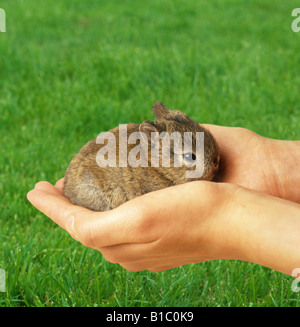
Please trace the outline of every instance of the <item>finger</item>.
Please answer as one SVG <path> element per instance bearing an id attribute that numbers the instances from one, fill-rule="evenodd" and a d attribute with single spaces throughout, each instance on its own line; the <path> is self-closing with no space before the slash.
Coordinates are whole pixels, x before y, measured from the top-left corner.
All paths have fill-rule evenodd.
<path id="1" fill-rule="evenodd" d="M 65 197 L 57 191 L 53 190 L 54 186 L 47 184 L 41 185 L 43 189 L 37 188 L 27 193 L 28 200 L 39 210 L 50 218 L 61 227 L 69 232 L 73 238 L 79 241 L 84 245 L 89 247 L 96 248 L 124 243 L 137 242 L 141 239 L 140 215 L 137 206 L 125 206 L 122 210 L 118 208 L 114 210 L 103 212 L 95 212 L 90 210 L 73 204 Z"/>
<path id="2" fill-rule="evenodd" d="M 202 126 L 204 127 L 212 134 L 216 141 L 219 146 L 222 155 L 227 152 L 228 148 L 228 142 L 231 146 L 232 140 L 232 133 L 234 132 L 234 128 L 221 126 L 209 124 L 203 124 Z"/>
<path id="3" fill-rule="evenodd" d="M 257 136 L 257 134 L 245 128 L 235 127 L 230 127 L 220 126 L 209 124 L 204 124 L 203 127 L 210 131 L 215 138 L 221 150 L 225 153 L 229 152 L 233 155 L 239 154 L 240 150 L 248 145 L 249 141 L 254 137 L 252 136 Z"/>
<path id="4" fill-rule="evenodd" d="M 50 218 L 61 227 L 66 230 L 66 218 L 70 215 L 80 211 L 90 212 L 90 210 L 74 205 L 65 197 L 57 190 L 56 191 L 48 185 L 38 185 L 43 187 L 39 188 L 36 188 L 28 193 L 27 196 L 28 200 L 39 210 Z"/>
<path id="5" fill-rule="evenodd" d="M 132 272 L 136 272 L 146 270 L 146 267 L 143 265 L 136 263 L 138 264 L 130 264 L 124 263 L 120 263 L 120 267 L 121 266 L 128 271 Z"/>
<path id="6" fill-rule="evenodd" d="M 172 269 L 186 265 L 195 263 L 193 259 L 189 258 L 171 258 L 167 257 L 169 258 L 158 258 L 161 260 L 156 260 L 156 262 L 149 262 L 145 269 L 152 272 L 159 272 Z"/>
<path id="7" fill-rule="evenodd" d="M 148 271 L 153 272 L 160 272 L 176 268 L 183 265 L 184 264 L 173 264 L 167 265 L 163 264 L 165 265 L 156 266 L 147 268 Z"/>
<path id="8" fill-rule="evenodd" d="M 145 238 L 148 240 L 149 236 L 143 232 L 143 223 L 136 206 L 132 206 L 128 205 L 123 208 L 119 207 L 115 209 L 103 212 L 93 212 L 86 215 L 81 213 L 83 212 L 75 213 L 73 226 L 75 235 L 77 235 L 80 242 L 86 246 L 98 249 L 109 246 L 113 246 L 126 243 L 136 243 L 143 242 Z"/>
<path id="9" fill-rule="evenodd" d="M 64 186 L 64 182 L 65 178 L 63 178 L 59 179 L 56 183 L 55 186 L 62 194 Z"/>
<path id="10" fill-rule="evenodd" d="M 188 264 L 190 263 L 186 262 L 182 262 L 174 263 L 174 262 L 169 264 L 164 262 L 165 263 L 160 262 L 159 258 L 156 262 L 148 262 L 124 263 L 119 263 L 123 268 L 127 270 L 132 272 L 136 272 L 146 270 L 152 272 L 159 272 L 171 269 Z"/>
<path id="11" fill-rule="evenodd" d="M 149 260 L 157 260 L 157 255 L 154 248 L 156 241 L 152 242 L 146 243 L 132 243 L 115 245 L 103 247 L 98 249 L 102 254 L 107 261 L 114 263 L 119 263 L 123 262 L 128 264 L 138 262 L 149 262 Z"/>
<path id="12" fill-rule="evenodd" d="M 62 193 L 50 183 L 46 181 L 41 181 L 37 183 L 36 182 L 34 189 L 41 190 L 54 194 L 59 195 Z"/>
<path id="13" fill-rule="evenodd" d="M 225 132 L 229 129 L 231 128 L 231 127 L 215 125 L 213 124 L 202 124 L 200 125 L 204 127 L 212 133 L 216 133 L 220 134 Z"/>

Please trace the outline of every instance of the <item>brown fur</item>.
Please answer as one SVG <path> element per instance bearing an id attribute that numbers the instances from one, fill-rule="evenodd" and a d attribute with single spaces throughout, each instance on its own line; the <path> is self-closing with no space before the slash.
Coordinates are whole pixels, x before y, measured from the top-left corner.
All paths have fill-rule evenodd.
<path id="1" fill-rule="evenodd" d="M 127 167 L 118 167 L 119 153 L 119 127 L 115 128 L 110 131 L 116 136 L 116 155 L 117 167 L 106 167 L 102 168 L 97 165 L 96 158 L 97 153 L 104 144 L 96 144 L 96 139 L 89 142 L 77 153 L 70 163 L 65 175 L 64 194 L 69 198 L 72 203 L 97 211 L 104 211 L 112 209 L 131 199 L 149 192 L 175 185 L 185 183 L 195 179 L 187 179 L 185 175 L 189 168 L 184 165 L 181 167 L 174 167 L 174 161 L 170 155 L 170 167 L 162 167 L 161 161 L 158 167 L 151 167 L 151 146 L 159 146 L 160 159 L 162 155 L 161 148 L 161 140 L 155 145 L 151 144 L 151 132 L 157 131 L 161 132 L 165 131 L 169 134 L 175 131 L 180 133 L 183 137 L 183 132 L 192 132 L 194 136 L 196 132 L 204 132 L 204 173 L 200 180 L 211 180 L 217 171 L 219 164 L 219 149 L 212 135 L 205 129 L 182 112 L 178 110 L 168 110 L 161 102 L 156 102 L 153 106 L 153 112 L 157 119 L 155 122 L 146 121 L 140 124 L 127 124 L 127 140 L 130 133 L 141 131 L 148 137 L 143 141 L 147 144 L 149 154 L 148 159 L 149 163 L 148 167 L 131 167 L 128 163 Z M 127 144 L 127 154 L 137 145 L 135 144 Z M 196 145 L 193 136 L 193 150 Z"/>

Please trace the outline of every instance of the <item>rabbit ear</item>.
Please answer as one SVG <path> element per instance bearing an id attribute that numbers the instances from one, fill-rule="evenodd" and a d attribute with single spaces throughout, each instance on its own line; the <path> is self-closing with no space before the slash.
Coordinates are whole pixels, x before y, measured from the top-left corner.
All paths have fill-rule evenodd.
<path id="1" fill-rule="evenodd" d="M 155 116 L 158 120 L 173 120 L 182 123 L 192 122 L 192 119 L 184 113 L 179 110 L 169 110 L 163 103 L 159 102 L 155 102 L 153 105 L 152 109 Z"/>
<path id="2" fill-rule="evenodd" d="M 153 112 L 155 116 L 158 120 L 162 120 L 164 119 L 166 120 L 170 118 L 170 112 L 171 112 L 163 103 L 159 102 L 155 102 L 152 107 Z"/>
<path id="3" fill-rule="evenodd" d="M 151 146 L 151 133 L 154 132 L 159 132 L 158 130 L 153 123 L 146 121 L 142 123 L 141 123 L 139 127 L 139 131 L 141 132 L 141 141 L 145 142 L 149 146 Z"/>
<path id="4" fill-rule="evenodd" d="M 154 137 L 151 137 L 151 133 L 155 132 L 158 133 L 165 131 L 166 127 L 164 123 L 160 122 L 160 123 L 157 122 L 145 121 L 139 125 L 139 130 L 141 133 L 141 141 L 144 142 L 150 146 L 154 146 L 156 145 L 159 138 L 159 134 L 154 135 Z"/>

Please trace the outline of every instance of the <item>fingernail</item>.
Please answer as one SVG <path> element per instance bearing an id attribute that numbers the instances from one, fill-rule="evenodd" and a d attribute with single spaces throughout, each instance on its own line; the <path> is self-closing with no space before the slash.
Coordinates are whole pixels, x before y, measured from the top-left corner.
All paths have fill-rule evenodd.
<path id="1" fill-rule="evenodd" d="M 73 232 L 74 230 L 74 225 L 75 217 L 73 216 L 69 216 L 66 221 L 66 226 L 68 231 Z"/>

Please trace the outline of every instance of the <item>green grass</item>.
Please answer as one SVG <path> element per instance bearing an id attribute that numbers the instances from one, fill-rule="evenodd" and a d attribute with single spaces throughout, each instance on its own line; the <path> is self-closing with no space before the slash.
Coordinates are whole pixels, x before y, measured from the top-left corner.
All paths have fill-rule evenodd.
<path id="1" fill-rule="evenodd" d="M 258 265 L 235 261 L 217 261 L 181 267 L 160 273 L 141 272 L 131 273 L 116 265 L 106 262 L 97 251 L 83 247 L 29 204 L 25 195 L 39 179 L 54 182 L 63 175 L 69 162 L 82 145 L 103 131 L 124 123 L 154 119 L 151 109 L 153 101 L 163 101 L 170 109 L 180 108 L 200 123 L 212 123 L 221 125 L 246 127 L 264 136 L 281 139 L 299 139 L 300 33 L 291 32 L 292 9 L 300 6 L 298 1 L 183 0 L 105 0 L 99 1 L 35 0 L 2 0 L 0 6 L 6 11 L 7 33 L 0 33 L 0 117 L 1 123 L 0 184 L 1 190 L 0 267 L 6 271 L 6 293 L 0 293 L 0 306 L 300 306 L 300 295 L 291 291 L 292 278 Z"/>

